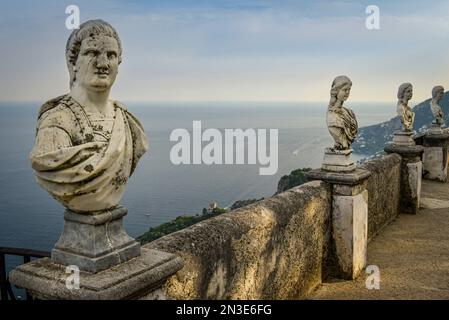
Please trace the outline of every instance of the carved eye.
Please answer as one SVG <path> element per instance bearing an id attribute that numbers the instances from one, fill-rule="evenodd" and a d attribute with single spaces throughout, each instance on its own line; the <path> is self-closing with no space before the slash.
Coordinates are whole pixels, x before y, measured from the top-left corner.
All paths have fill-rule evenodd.
<path id="1" fill-rule="evenodd" d="M 108 55 L 108 59 L 113 59 L 117 58 L 117 54 L 114 52 L 108 52 L 107 57 Z"/>
<path id="2" fill-rule="evenodd" d="M 89 50 L 85 52 L 86 57 L 87 56 L 94 57 L 97 55 L 97 52 L 93 50 Z"/>

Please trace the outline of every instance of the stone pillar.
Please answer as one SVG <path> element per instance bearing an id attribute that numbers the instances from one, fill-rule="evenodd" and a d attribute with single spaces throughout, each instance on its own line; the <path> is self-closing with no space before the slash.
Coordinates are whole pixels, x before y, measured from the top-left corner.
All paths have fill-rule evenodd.
<path id="1" fill-rule="evenodd" d="M 181 269 L 183 264 L 181 259 L 172 254 L 159 251 L 140 248 L 140 244 L 127 234 L 123 226 L 123 218 L 127 213 L 127 209 L 119 205 L 115 209 L 96 212 L 80 213 L 66 210 L 64 217 L 65 221 L 63 233 L 52 251 L 51 259 L 47 258 L 41 259 L 20 266 L 10 272 L 10 281 L 18 287 L 26 289 L 36 299 L 110 299 L 114 300 L 139 298 L 145 296 L 158 289 L 165 283 L 166 279 Z M 79 286 L 75 285 L 78 279 Z"/>
<path id="2" fill-rule="evenodd" d="M 430 130 L 423 136 L 423 145 L 424 149 L 423 158 L 423 178 L 425 179 L 438 181 L 443 182 L 447 182 L 448 157 L 449 133 L 447 133 L 442 131 Z"/>
<path id="3" fill-rule="evenodd" d="M 388 153 L 396 153 L 400 155 L 402 159 L 401 164 L 401 194 L 400 205 L 402 213 L 415 214 L 419 211 L 419 204 L 421 191 L 422 171 L 422 165 L 421 158 L 424 148 L 421 146 L 409 143 L 405 144 L 400 144 L 392 142 L 394 143 L 387 143 L 384 149 Z"/>
<path id="4" fill-rule="evenodd" d="M 368 170 L 356 169 L 350 172 L 334 172 L 318 169 L 307 173 L 308 180 L 322 180 L 332 185 L 332 236 L 335 249 L 334 258 L 337 262 L 336 270 L 334 276 L 345 279 L 355 279 L 363 270 L 366 264 L 368 221 L 368 192 L 366 189 L 366 182 L 371 174 Z"/>

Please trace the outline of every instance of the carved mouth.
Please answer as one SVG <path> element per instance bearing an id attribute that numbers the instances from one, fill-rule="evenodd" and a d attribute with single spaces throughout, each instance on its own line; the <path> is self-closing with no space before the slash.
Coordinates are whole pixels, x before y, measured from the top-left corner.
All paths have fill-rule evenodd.
<path id="1" fill-rule="evenodd" d="M 95 73 L 97 77 L 97 78 L 102 79 L 107 79 L 109 75 L 108 73 Z"/>
<path id="2" fill-rule="evenodd" d="M 99 76 L 105 76 L 109 75 L 109 71 L 98 71 L 93 74 L 95 74 Z"/>

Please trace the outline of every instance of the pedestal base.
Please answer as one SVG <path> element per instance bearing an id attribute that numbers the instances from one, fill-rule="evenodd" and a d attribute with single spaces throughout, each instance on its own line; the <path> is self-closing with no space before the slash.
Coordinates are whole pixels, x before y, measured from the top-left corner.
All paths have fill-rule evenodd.
<path id="1" fill-rule="evenodd" d="M 393 143 L 397 145 L 413 146 L 415 143 L 413 139 L 413 133 L 410 131 L 396 131 L 394 134 L 393 139 Z"/>
<path id="2" fill-rule="evenodd" d="M 396 153 L 400 155 L 402 159 L 401 164 L 401 195 L 400 204 L 402 213 L 416 214 L 419 209 L 419 204 L 421 191 L 422 171 L 422 167 L 421 156 L 424 150 L 423 146 L 417 145 L 404 145 L 392 143 L 387 143 L 384 149 L 386 153 Z"/>
<path id="3" fill-rule="evenodd" d="M 336 150 L 332 148 L 327 148 L 326 147 L 322 166 L 322 170 L 334 172 L 350 172 L 355 170 L 356 166 L 350 157 L 352 150 Z"/>
<path id="4" fill-rule="evenodd" d="M 330 274 L 335 277 L 346 279 L 354 279 L 360 275 L 366 264 L 368 229 L 368 192 L 366 189 L 366 182 L 371 174 L 368 170 L 356 169 L 350 173 L 333 173 L 322 170 L 313 170 L 305 174 L 309 180 L 322 180 L 332 184 L 332 236 L 334 244 L 335 252 L 331 252 L 330 261 L 337 261 L 338 266 L 327 266 L 334 271 Z"/>
<path id="5" fill-rule="evenodd" d="M 10 280 L 15 286 L 28 290 L 34 299 L 67 300 L 110 300 L 137 299 L 145 296 L 161 287 L 165 283 L 166 279 L 182 268 L 183 264 L 181 259 L 172 254 L 156 250 L 142 248 L 140 256 L 110 269 L 94 274 L 81 271 L 79 275 L 79 287 L 73 286 L 75 274 L 67 271 L 65 266 L 53 262 L 48 258 L 44 258 L 19 266 L 10 273 Z"/>
<path id="6" fill-rule="evenodd" d="M 440 130 L 439 132 L 429 130 L 423 138 L 424 153 L 423 154 L 423 178 L 425 179 L 443 182 L 447 182 L 448 166 L 448 157 L 449 135 L 448 133 L 444 133 L 439 126 Z"/>
<path id="7" fill-rule="evenodd" d="M 431 126 L 428 130 L 428 134 L 436 134 L 438 135 L 443 133 L 443 129 L 442 129 L 441 125 L 434 123 L 433 122 Z"/>
<path id="8" fill-rule="evenodd" d="M 127 213 L 127 209 L 121 206 L 114 209 L 98 212 L 83 214 L 67 210 L 64 215 L 65 220 L 63 233 L 52 251 L 52 257 L 53 262 L 63 265 L 75 265 L 81 270 L 94 273 L 113 267 L 140 255 L 140 244 L 128 235 L 123 226 L 123 218 Z"/>

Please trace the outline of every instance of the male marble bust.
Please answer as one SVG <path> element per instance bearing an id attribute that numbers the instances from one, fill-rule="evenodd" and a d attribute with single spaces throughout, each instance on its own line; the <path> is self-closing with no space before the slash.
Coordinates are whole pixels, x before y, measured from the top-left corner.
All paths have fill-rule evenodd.
<path id="1" fill-rule="evenodd" d="M 92 20 L 85 23 L 72 33 L 67 43 L 66 55 L 70 76 L 70 93 L 46 102 L 39 111 L 35 145 L 30 156 L 39 184 L 66 207 L 62 234 L 52 250 L 50 259 L 44 258 L 20 266 L 11 272 L 10 279 L 17 287 L 26 289 L 37 299 L 126 299 L 143 297 L 157 289 L 172 275 L 182 268 L 182 260 L 174 255 L 152 249 L 140 248 L 140 244 L 127 234 L 123 225 L 123 218 L 127 213 L 127 209 L 119 205 L 126 183 L 136 167 L 139 160 L 149 147 L 143 128 L 137 119 L 118 102 L 109 99 L 110 90 L 116 78 L 122 52 L 120 39 L 112 26 L 101 20 Z M 67 284 L 67 266 L 76 267 L 82 272 L 78 290 L 71 290 Z"/>
<path id="2" fill-rule="evenodd" d="M 148 144 L 143 127 L 135 117 L 119 102 L 110 100 L 110 90 L 116 78 L 121 60 L 122 51 L 121 42 L 114 28 L 103 20 L 92 20 L 86 22 L 71 34 L 66 47 L 66 58 L 70 76 L 70 93 L 45 102 L 39 111 L 35 145 L 30 155 L 32 166 L 35 171 L 39 185 L 49 192 L 53 197 L 67 208 L 75 212 L 90 212 L 111 209 L 118 205 L 122 197 L 127 182 L 142 155 L 148 150 Z"/>

